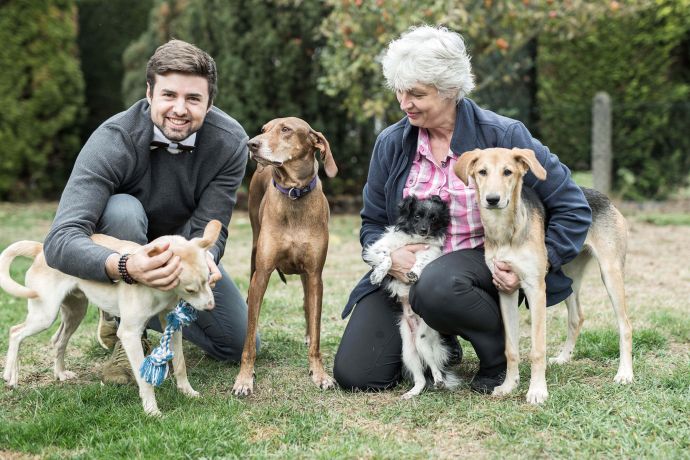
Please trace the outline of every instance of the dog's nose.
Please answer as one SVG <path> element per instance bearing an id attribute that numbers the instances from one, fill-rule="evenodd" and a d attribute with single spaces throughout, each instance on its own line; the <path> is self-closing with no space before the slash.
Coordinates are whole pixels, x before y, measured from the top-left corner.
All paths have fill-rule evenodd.
<path id="1" fill-rule="evenodd" d="M 258 150 L 259 149 L 260 141 L 254 138 L 250 140 L 249 140 L 247 145 L 250 150 L 250 151 L 254 152 Z"/>
<path id="2" fill-rule="evenodd" d="M 214 309 L 215 305 L 215 304 L 214 300 L 210 300 L 207 305 L 207 310 L 211 310 Z"/>
<path id="3" fill-rule="evenodd" d="M 499 203 L 500 199 L 500 195 L 496 194 L 488 194 L 485 199 L 486 199 L 487 204 L 491 206 L 495 206 Z"/>

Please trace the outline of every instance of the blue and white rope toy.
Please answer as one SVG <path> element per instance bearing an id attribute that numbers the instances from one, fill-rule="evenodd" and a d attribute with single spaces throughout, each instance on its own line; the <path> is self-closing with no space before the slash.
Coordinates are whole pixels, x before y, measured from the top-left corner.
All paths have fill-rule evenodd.
<path id="1" fill-rule="evenodd" d="M 146 382 L 156 387 L 161 385 L 167 376 L 168 372 L 168 362 L 173 358 L 174 354 L 170 343 L 173 333 L 186 326 L 197 319 L 197 311 L 188 303 L 183 300 L 181 300 L 173 311 L 169 313 L 166 317 L 167 324 L 160 341 L 160 345 L 152 350 L 151 354 L 145 358 L 140 369 L 140 375 Z"/>

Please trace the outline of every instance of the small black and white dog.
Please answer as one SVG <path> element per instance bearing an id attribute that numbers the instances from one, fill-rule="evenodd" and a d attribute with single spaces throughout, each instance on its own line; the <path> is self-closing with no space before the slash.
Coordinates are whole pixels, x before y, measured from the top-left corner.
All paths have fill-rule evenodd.
<path id="1" fill-rule="evenodd" d="M 421 393 L 426 384 L 424 372 L 427 367 L 431 370 L 435 388 L 455 388 L 459 383 L 459 379 L 453 374 L 444 370 L 449 357 L 449 351 L 443 343 L 440 334 L 429 326 L 416 314 L 412 311 L 409 301 L 410 285 L 416 282 L 425 266 L 433 260 L 441 256 L 446 232 L 450 219 L 448 206 L 437 196 L 422 200 L 410 195 L 399 203 L 399 217 L 394 226 L 387 227 L 380 239 L 365 249 L 363 258 L 374 269 L 369 278 L 373 284 L 384 284 L 386 290 L 401 303 L 403 311 L 400 323 L 400 329 L 403 345 L 402 359 L 406 369 L 411 373 L 414 381 L 414 387 L 402 396 L 406 400 Z M 416 252 L 416 262 L 407 275 L 409 282 L 402 282 L 388 275 L 392 262 L 390 256 L 392 252 L 407 245 L 420 243 L 428 245 L 428 249 Z"/>

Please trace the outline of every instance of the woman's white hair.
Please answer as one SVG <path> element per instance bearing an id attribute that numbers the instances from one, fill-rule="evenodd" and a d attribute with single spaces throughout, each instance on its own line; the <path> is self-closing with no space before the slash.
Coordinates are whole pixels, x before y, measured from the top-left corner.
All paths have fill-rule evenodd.
<path id="1" fill-rule="evenodd" d="M 441 26 L 435 27 L 425 25 L 416 27 L 412 27 L 399 38 L 390 43 L 382 60 L 383 73 L 388 87 L 396 91 L 406 91 L 419 83 L 434 86 L 444 98 L 454 98 L 458 101 L 471 92 L 474 87 L 474 77 L 471 70 L 470 57 L 467 53 L 463 39 L 459 34 Z"/>

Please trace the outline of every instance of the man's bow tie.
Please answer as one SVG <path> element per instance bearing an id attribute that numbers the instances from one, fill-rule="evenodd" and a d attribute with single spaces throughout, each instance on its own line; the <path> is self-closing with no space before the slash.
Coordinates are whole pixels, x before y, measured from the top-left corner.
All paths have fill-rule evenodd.
<path id="1" fill-rule="evenodd" d="M 178 154 L 182 152 L 190 152 L 190 153 L 194 150 L 194 146 L 186 145 L 178 143 L 169 143 L 158 141 L 152 141 L 150 145 L 150 149 L 153 150 L 157 148 L 167 148 L 168 152 L 174 154 Z"/>

